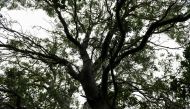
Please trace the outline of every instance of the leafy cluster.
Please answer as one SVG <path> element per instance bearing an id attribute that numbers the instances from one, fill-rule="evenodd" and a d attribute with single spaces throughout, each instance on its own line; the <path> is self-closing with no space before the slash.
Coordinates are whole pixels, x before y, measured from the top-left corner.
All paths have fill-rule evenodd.
<path id="1" fill-rule="evenodd" d="M 151 38 L 156 34 L 162 34 L 166 35 L 184 47 L 188 42 L 190 11 L 190 0 L 105 0 L 101 1 L 95 0 L 4 0 L 0 2 L 0 8 L 4 8 L 21 10 L 27 8 L 34 10 L 41 9 L 45 11 L 49 16 L 54 18 L 56 24 L 54 30 L 48 30 L 42 27 L 50 35 L 46 38 L 41 38 L 14 29 L 9 21 L 5 17 L 0 18 L 0 28 L 2 29 L 0 37 L 0 46 L 1 66 L 4 72 L 0 79 L 0 104 L 1 108 L 54 109 L 68 109 L 74 107 L 79 108 L 80 101 L 77 101 L 74 95 L 79 94 L 88 101 L 82 108 L 103 109 L 123 109 L 127 108 L 152 109 L 172 109 L 187 108 L 189 99 L 189 82 L 190 78 L 189 69 L 189 46 L 184 53 L 186 60 L 182 62 L 182 72 L 173 71 L 172 66 L 174 56 L 170 54 L 163 60 L 155 55 L 156 48 L 171 49 L 175 49 L 159 45 L 156 41 L 152 42 Z M 162 76 L 158 77 L 154 75 L 158 72 L 164 72 Z"/>

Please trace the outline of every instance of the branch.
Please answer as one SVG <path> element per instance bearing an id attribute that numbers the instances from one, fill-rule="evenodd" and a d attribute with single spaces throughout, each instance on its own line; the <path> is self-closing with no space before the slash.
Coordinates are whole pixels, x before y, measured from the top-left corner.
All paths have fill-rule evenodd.
<path id="1" fill-rule="evenodd" d="M 111 69 L 111 74 L 112 80 L 114 87 L 114 91 L 115 91 L 113 100 L 112 104 L 113 102 L 112 106 L 115 106 L 115 102 L 118 90 L 117 89 L 117 85 L 113 71 L 114 68 L 113 65 L 114 62 L 112 61 L 114 61 L 112 57 L 112 51 L 111 54 L 111 60 L 110 58 L 109 63 L 107 67 L 103 69 L 102 78 L 102 83 L 101 81 L 102 87 L 102 92 L 105 98 L 107 97 L 108 89 L 108 78 L 109 72 Z"/>
<path id="2" fill-rule="evenodd" d="M 117 0 L 116 7 L 116 18 L 118 29 L 119 27 L 120 35 L 121 35 L 120 38 L 118 45 L 114 53 L 113 52 L 113 56 L 112 59 L 115 60 L 115 59 L 123 46 L 123 44 L 125 40 L 125 36 L 126 32 L 123 27 L 122 22 L 123 19 L 120 18 L 120 11 L 123 5 L 125 4 L 126 0 Z"/>
<path id="3" fill-rule="evenodd" d="M 56 10 L 57 15 L 58 13 L 58 19 L 59 17 L 60 21 L 62 24 L 64 28 L 64 30 L 66 34 L 66 35 L 69 40 L 70 41 L 79 48 L 81 48 L 81 46 L 79 42 L 75 39 L 73 38 L 68 29 L 68 25 L 67 24 L 62 16 L 60 10 L 59 12 L 57 8 Z"/>
<path id="4" fill-rule="evenodd" d="M 163 21 L 167 16 L 169 12 L 172 8 L 177 2 L 177 0 L 175 2 L 168 6 L 167 10 L 166 11 L 162 17 L 159 21 Z"/>
<path id="5" fill-rule="evenodd" d="M 184 47 L 173 47 L 175 48 L 164 46 L 160 45 L 150 41 L 147 41 L 150 43 L 154 45 L 162 48 L 171 49 L 179 49 Z"/>
<path id="6" fill-rule="evenodd" d="M 138 46 L 135 48 L 129 50 L 121 54 L 115 63 L 115 66 L 119 64 L 121 60 L 130 54 L 136 53 L 137 52 L 141 50 L 145 47 L 147 42 L 148 42 L 149 37 L 152 35 L 155 30 L 156 29 L 163 26 L 170 24 L 181 22 L 188 21 L 186 20 L 190 19 L 190 13 L 188 12 L 185 14 L 176 16 L 170 19 L 166 20 L 160 22 L 159 20 L 151 24 L 147 31 L 143 37 L 142 41 L 140 42 L 139 46 Z"/>
<path id="7" fill-rule="evenodd" d="M 113 35 L 116 30 L 114 29 L 116 26 L 115 24 L 112 29 L 111 27 L 109 32 L 108 30 L 108 32 L 105 39 L 104 40 L 101 48 L 101 52 L 99 57 L 94 63 L 94 65 L 95 69 L 94 67 L 95 73 L 97 71 L 106 59 L 108 55 L 108 51 L 110 47 L 110 45 Z"/>
<path id="8" fill-rule="evenodd" d="M 80 55 L 83 61 L 83 63 L 84 63 L 89 60 L 90 60 L 90 58 L 87 52 L 85 47 L 80 44 L 80 42 L 79 42 L 74 38 L 73 37 L 70 33 L 68 27 L 68 26 L 65 20 L 62 15 L 57 6 L 57 2 L 55 2 L 57 1 L 53 2 L 53 6 L 55 10 L 56 14 L 57 12 L 58 17 L 64 28 L 65 34 L 66 32 L 67 39 L 79 48 Z M 89 33 L 91 33 L 91 30 L 88 34 L 91 35 Z M 51 4 L 50 5 L 51 7 Z"/>
<path id="9" fill-rule="evenodd" d="M 105 6 L 108 13 L 109 13 L 110 19 L 112 21 L 113 14 L 112 13 L 110 9 L 111 8 L 108 4 L 108 2 L 109 1 L 105 0 Z M 109 22 L 111 23 L 113 22 Z"/>
<path id="10" fill-rule="evenodd" d="M 74 71 L 70 63 L 70 62 L 63 58 L 57 57 L 59 56 L 54 55 L 50 54 L 52 55 L 46 55 L 39 52 L 33 51 L 32 51 L 25 49 L 25 50 L 17 48 L 11 45 L 5 44 L 0 44 L 0 49 L 1 47 L 3 48 L 7 48 L 9 50 L 20 53 L 26 56 L 29 56 L 30 58 L 40 60 L 46 63 L 60 64 L 66 66 L 68 68 L 68 72 L 74 79 L 78 80 L 79 78 L 78 79 L 78 74 Z"/>
<path id="11" fill-rule="evenodd" d="M 77 21 L 78 17 L 77 12 L 77 2 L 76 4 L 77 0 L 74 0 L 74 17 L 73 18 L 75 23 L 76 35 L 75 39 L 77 40 L 77 39 L 79 35 L 79 31 L 78 22 L 77 23 L 78 19 Z"/>
<path id="12" fill-rule="evenodd" d="M 102 88 L 101 86 L 102 94 L 106 99 L 107 96 L 108 84 L 107 80 L 108 82 L 108 75 L 111 68 L 110 67 L 112 66 L 108 65 L 107 67 L 103 69 L 102 78 L 101 82 Z"/>
<path id="13" fill-rule="evenodd" d="M 111 41 L 114 33 L 116 32 L 114 31 L 118 31 L 116 29 L 118 25 L 118 23 L 121 24 L 120 20 L 118 19 L 120 19 L 119 14 L 119 10 L 120 11 L 122 6 L 126 0 L 119 2 L 118 0 L 117 4 L 118 2 L 117 7 L 117 12 L 116 12 L 118 15 L 116 15 L 116 18 L 119 18 L 115 21 L 111 21 L 109 22 L 114 22 L 112 27 L 112 25 L 111 24 L 109 30 L 102 44 L 101 51 L 99 58 L 94 62 L 95 70 L 95 71 L 99 69 L 102 64 L 106 59 L 108 57 L 108 53 L 110 46 Z M 122 37 L 120 41 L 122 45 L 122 41 L 123 41 L 122 39 L 126 36 L 124 35 L 120 36 Z M 111 17 L 112 17 L 111 11 L 108 9 L 107 10 Z M 107 0 L 105 1 L 106 3 L 106 7 L 108 8 Z M 122 31 L 124 29 L 120 30 Z M 122 33 L 124 32 L 122 32 L 120 32 Z M 118 48 L 120 48 L 119 46 Z M 119 52 L 119 49 L 118 50 Z"/>
<path id="14" fill-rule="evenodd" d="M 120 30 L 121 36 L 119 43 L 116 50 L 113 55 L 113 58 L 112 56 L 112 52 L 111 54 L 111 58 L 109 62 L 109 64 L 105 69 L 102 74 L 102 92 L 105 98 L 106 96 L 107 98 L 108 83 L 107 84 L 108 80 L 108 76 L 109 72 L 112 68 L 112 61 L 113 63 L 115 59 L 122 47 L 124 42 L 125 36 L 125 31 L 123 30 L 122 23 L 120 17 L 120 11 L 122 7 L 122 6 L 125 2 L 127 0 L 117 0 L 116 7 L 116 25 L 114 26 L 118 26 L 119 30 Z M 109 30 L 108 35 L 106 38 L 102 46 L 101 58 L 100 57 L 101 61 L 104 61 L 105 59 L 105 57 L 107 57 L 109 45 L 113 36 L 114 35 L 109 33 L 111 33 Z M 106 40 L 109 42 L 105 42 Z M 104 49 L 103 47 L 105 47 Z M 107 45 L 104 45 L 105 44 Z"/>
<path id="15" fill-rule="evenodd" d="M 19 37 L 16 37 L 18 40 L 20 35 L 23 40 L 28 40 L 30 45 L 30 46 L 25 45 L 29 48 L 31 48 L 32 45 L 36 45 L 34 46 L 41 48 L 39 49 L 45 53 L 48 53 L 48 50 L 43 47 L 43 46 L 39 44 L 35 41 L 31 39 L 30 40 L 30 36 L 26 35 L 25 34 L 14 30 L 5 26 L 6 25 L 1 24 L 2 28 L 1 26 L 0 28 L 7 30 L 9 32 L 13 33 L 17 36 Z M 19 41 L 21 41 L 20 39 Z"/>
<path id="16" fill-rule="evenodd" d="M 165 28 L 161 30 L 159 30 L 155 32 L 154 33 L 154 34 L 158 34 L 168 31 L 173 27 L 174 27 L 175 23 L 172 24 Z"/>
<path id="17" fill-rule="evenodd" d="M 57 13 L 59 19 L 64 28 L 64 31 L 68 40 L 70 41 L 79 48 L 81 48 L 81 46 L 79 42 L 75 39 L 73 37 L 69 31 L 68 26 L 65 20 L 62 15 L 57 6 L 58 6 L 58 3 L 55 1 L 54 0 L 52 5 L 48 0 L 45 0 L 45 1 L 48 5 L 53 7 L 54 8 L 56 13 Z"/>
<path id="18" fill-rule="evenodd" d="M 111 61 L 111 75 L 114 88 L 114 95 L 112 103 L 112 107 L 115 109 L 116 104 L 116 100 L 118 92 L 118 88 L 117 84 L 113 70 L 112 63 Z"/>
<path id="19" fill-rule="evenodd" d="M 162 21 L 162 22 L 157 23 L 157 28 L 162 26 L 174 23 L 183 22 L 188 20 L 189 18 L 190 20 L 190 12 L 187 12 L 187 13 L 180 15 L 174 17 L 170 19 Z"/>
<path id="20" fill-rule="evenodd" d="M 83 49 L 87 49 L 89 44 L 90 36 L 92 31 L 93 25 L 91 26 L 89 26 L 86 33 L 85 37 L 82 43 L 82 45 Z"/>
<path id="21" fill-rule="evenodd" d="M 100 57 L 102 61 L 107 57 L 108 53 L 109 45 L 113 36 L 113 29 L 111 29 L 107 34 L 105 39 L 104 40 L 103 45 L 102 43 L 101 53 Z"/>

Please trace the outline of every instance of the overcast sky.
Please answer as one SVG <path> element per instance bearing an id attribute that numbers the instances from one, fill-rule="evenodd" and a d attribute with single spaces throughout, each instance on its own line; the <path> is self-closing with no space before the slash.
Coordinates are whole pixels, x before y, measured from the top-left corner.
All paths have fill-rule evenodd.
<path id="1" fill-rule="evenodd" d="M 40 28 L 34 28 L 34 26 L 41 26 L 45 28 L 46 29 L 52 30 L 54 27 L 54 23 L 53 25 L 54 19 L 47 16 L 46 12 L 43 12 L 45 11 L 39 9 L 34 11 L 34 10 L 29 9 L 21 10 L 10 10 L 8 11 L 7 9 L 3 8 L 0 12 L 4 18 L 8 18 L 6 19 L 16 21 L 19 23 L 14 23 L 16 24 L 12 27 L 15 28 L 17 30 L 21 30 L 25 32 L 29 32 L 36 36 L 42 37 L 46 37 L 46 35 L 47 35 L 45 31 L 41 30 L 38 29 Z"/>

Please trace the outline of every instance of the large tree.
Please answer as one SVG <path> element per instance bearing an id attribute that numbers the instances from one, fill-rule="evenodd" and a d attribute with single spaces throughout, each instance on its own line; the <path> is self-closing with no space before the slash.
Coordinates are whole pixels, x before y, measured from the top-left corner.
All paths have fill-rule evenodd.
<path id="1" fill-rule="evenodd" d="M 187 37 L 189 25 L 188 19 L 190 19 L 190 0 L 103 0 L 101 1 L 93 0 L 11 0 L 9 1 L 0 1 L 1 7 L 6 7 L 9 9 L 21 9 L 25 8 L 38 9 L 42 9 L 46 11 L 49 16 L 55 18 L 57 24 L 54 30 L 46 30 L 51 35 L 46 38 L 39 38 L 13 29 L 9 21 L 2 17 L 0 19 L 0 28 L 2 32 L 0 45 L 1 51 L 1 61 L 4 62 L 3 66 L 5 70 L 5 74 L 1 78 L 1 85 L 0 90 L 3 101 L 2 106 L 13 108 L 45 108 L 50 109 L 55 108 L 68 109 L 72 105 L 76 104 L 71 100 L 74 93 L 80 93 L 79 87 L 82 86 L 84 93 L 83 97 L 87 99 L 87 102 L 92 109 L 122 109 L 128 107 L 140 108 L 144 109 L 153 108 L 169 108 L 173 109 L 187 106 L 186 102 L 174 97 L 171 89 L 171 85 L 167 81 L 172 81 L 166 79 L 154 78 L 153 73 L 158 69 L 154 63 L 155 58 L 154 53 L 155 45 L 160 46 L 151 41 L 151 37 L 155 34 L 159 34 L 163 33 L 178 43 L 182 46 L 186 44 L 188 37 Z M 170 65 L 171 61 L 164 61 L 165 72 L 171 72 Z M 136 92 L 141 97 L 134 96 Z M 170 47 L 159 46 L 166 49 Z"/>

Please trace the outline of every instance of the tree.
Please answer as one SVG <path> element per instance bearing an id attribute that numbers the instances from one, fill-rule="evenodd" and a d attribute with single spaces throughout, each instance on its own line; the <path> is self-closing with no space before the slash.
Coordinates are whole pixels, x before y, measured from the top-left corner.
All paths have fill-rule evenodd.
<path id="1" fill-rule="evenodd" d="M 171 109 L 184 105 L 169 99 L 173 96 L 170 91 L 168 81 L 157 78 L 153 78 L 153 72 L 157 69 L 153 61 L 154 57 L 154 48 L 151 44 L 157 45 L 150 40 L 153 35 L 162 33 L 166 34 L 183 46 L 188 39 L 187 35 L 189 26 L 187 20 L 190 19 L 190 2 L 187 0 L 163 0 L 159 1 L 155 0 L 106 0 L 101 1 L 93 0 L 35 0 L 29 1 L 25 0 L 1 1 L 1 7 L 7 6 L 10 9 L 20 8 L 21 7 L 45 10 L 49 16 L 56 18 L 58 20 L 56 29 L 52 31 L 47 30 L 52 36 L 45 39 L 35 37 L 12 29 L 6 19 L 0 19 L 0 25 L 3 32 L 2 38 L 7 40 L 0 42 L 2 61 L 9 63 L 8 73 L 3 77 L 3 81 L 9 79 L 9 73 L 15 73 L 19 75 L 13 78 L 23 78 L 19 81 L 26 80 L 27 87 L 23 91 L 18 90 L 14 91 L 24 100 L 26 99 L 26 103 L 22 102 L 26 107 L 47 108 L 69 108 L 70 105 L 63 107 L 67 104 L 73 104 L 68 100 L 65 104 L 65 98 L 72 98 L 72 94 L 78 92 L 78 87 L 82 86 L 86 98 L 89 105 L 92 109 L 118 109 L 128 107 L 134 107 L 142 109 L 157 108 L 165 107 Z M 0 91 L 6 93 L 8 98 L 13 92 L 8 84 L 2 82 L 3 89 Z M 37 101 L 27 101 L 33 93 L 37 94 Z M 136 91 L 142 95 L 142 100 L 139 100 L 134 94 Z M 14 86 L 25 86 L 19 82 Z M 20 108 L 16 104 L 12 103 L 13 107 Z M 44 96 L 49 96 L 48 100 L 43 99 Z M 41 96 L 44 103 L 40 104 Z M 9 99 L 10 102 L 16 99 Z M 23 92 L 29 96 L 23 95 Z M 43 95 L 44 89 L 46 93 Z M 11 69 L 18 69 L 12 71 Z M 34 90 L 37 92 L 30 92 Z"/>
<path id="2" fill-rule="evenodd" d="M 190 62 L 189 58 L 190 60 L 189 56 L 190 50 L 189 52 L 190 47 L 189 44 L 188 44 L 185 49 L 184 53 L 183 53 L 185 58 L 182 62 L 181 60 L 181 67 L 180 71 L 182 76 L 178 77 L 172 77 L 172 81 L 170 82 L 170 86 L 171 90 L 174 94 L 174 97 L 177 98 L 178 98 L 178 104 L 183 104 L 183 107 L 189 108 L 190 106 L 189 102 L 190 92 L 189 77 L 190 77 L 189 74 L 189 67 L 190 69 L 189 64 L 190 66 L 189 62 Z"/>

